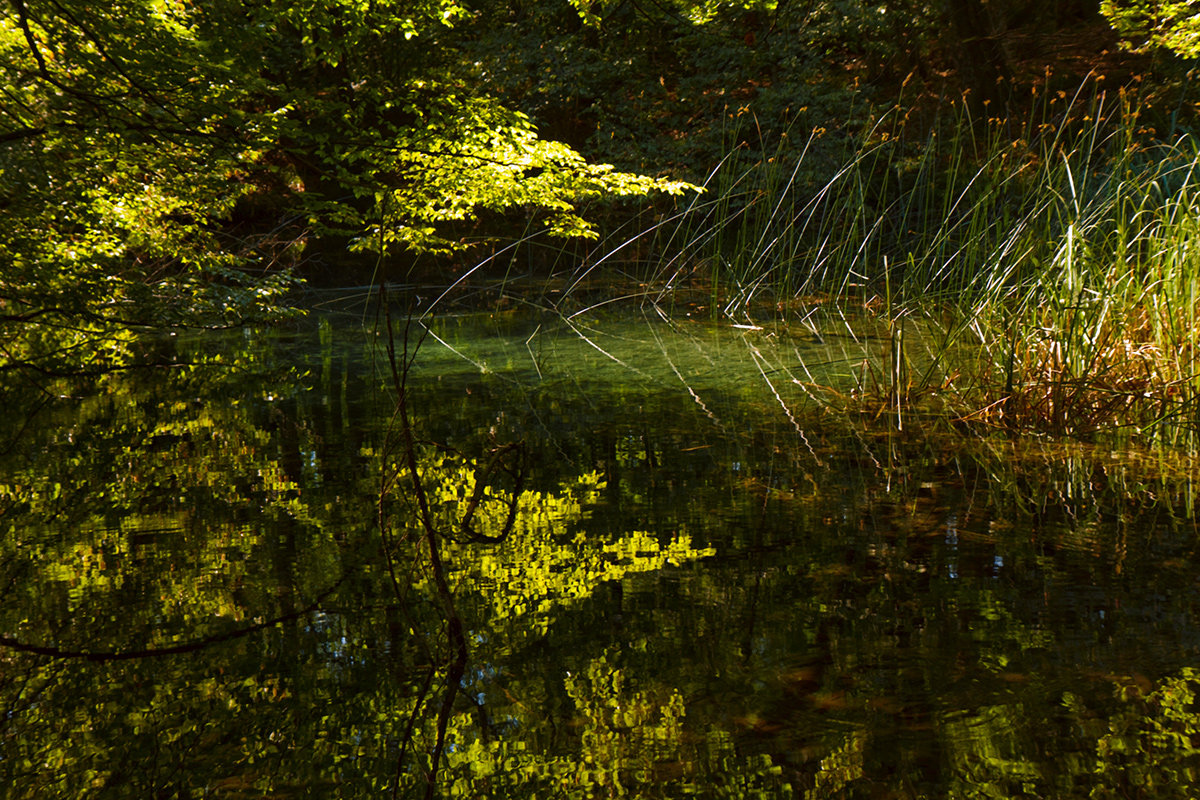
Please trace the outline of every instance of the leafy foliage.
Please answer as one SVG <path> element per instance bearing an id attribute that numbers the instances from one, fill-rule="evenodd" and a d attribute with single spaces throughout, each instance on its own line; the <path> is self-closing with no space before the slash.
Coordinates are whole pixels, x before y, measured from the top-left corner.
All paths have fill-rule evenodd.
<path id="1" fill-rule="evenodd" d="M 1175 0 L 1101 0 L 1101 10 L 1117 32 L 1131 41 L 1133 47 L 1140 49 L 1160 47 L 1170 50 L 1186 58 L 1200 57 L 1200 21 L 1192 3 Z"/>
<path id="2" fill-rule="evenodd" d="M 446 41 L 452 25 L 471 23 L 466 9 L 451 0 L 370 3 L 285 0 L 258 4 L 131 0 L 113 3 L 13 0 L 0 15 L 0 83 L 9 88 L 0 102 L 0 198 L 8 221 L 0 237 L 0 256 L 8 266 L 0 277 L 0 319 L 7 364 L 102 368 L 126 357 L 120 338 L 128 328 L 186 324 L 233 325 L 279 306 L 313 236 L 380 253 L 401 249 L 453 251 L 464 243 L 444 226 L 473 219 L 482 210 L 541 209 L 548 231 L 571 237 L 591 234 L 577 206 L 597 196 L 683 191 L 683 184 L 629 174 L 586 161 L 566 145 L 540 139 L 528 118 L 497 103 L 475 83 Z"/>

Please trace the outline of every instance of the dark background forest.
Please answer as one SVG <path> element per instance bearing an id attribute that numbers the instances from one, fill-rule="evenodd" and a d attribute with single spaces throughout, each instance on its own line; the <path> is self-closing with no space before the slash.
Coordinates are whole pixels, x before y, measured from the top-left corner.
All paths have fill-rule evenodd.
<path id="1" fill-rule="evenodd" d="M 1185 31 L 1154 3 L 867 0 L 540 0 L 536 2 L 233 0 L 196 4 L 175 0 L 7 0 L 0 44 L 0 202 L 7 222 L 0 234 L 0 323 L 7 368 L 69 370 L 122 362 L 130 329 L 230 325 L 279 316 L 297 285 L 358 286 L 381 280 L 450 282 L 482 262 L 490 273 L 550 274 L 588 262 L 599 242 L 638 241 L 610 260 L 644 264 L 681 245 L 646 237 L 706 190 L 710 253 L 680 253 L 690 270 L 724 269 L 758 232 L 729 233 L 728 220 L 743 219 L 757 197 L 784 198 L 801 209 L 853 165 L 858 221 L 820 240 L 850 241 L 880 220 L 893 238 L 874 255 L 896 264 L 929 246 L 921 231 L 944 216 L 917 192 L 960 193 L 964 170 L 996 158 L 1050 163 L 1035 141 L 1073 128 L 1123 129 L 1133 137 L 1105 158 L 1123 158 L 1155 142 L 1176 142 L 1192 128 L 1189 51 L 1171 33 Z M 732 269 L 735 284 L 754 270 L 785 278 L 784 294 L 809 280 L 821 253 L 810 241 Z M 1002 208 L 1020 210 L 1024 188 L 1010 189 Z M 853 263 L 820 270 L 844 276 L 860 271 Z M 810 210 L 809 220 L 832 219 L 844 213 Z"/>

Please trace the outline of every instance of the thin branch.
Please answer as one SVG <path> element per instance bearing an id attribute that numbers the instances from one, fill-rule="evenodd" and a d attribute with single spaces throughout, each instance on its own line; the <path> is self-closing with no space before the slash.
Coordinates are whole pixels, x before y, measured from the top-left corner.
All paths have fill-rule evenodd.
<path id="1" fill-rule="evenodd" d="M 0 144 L 23 139 L 35 138 L 46 133 L 47 129 L 44 125 L 37 127 L 28 127 L 7 132 L 0 135 Z"/>
<path id="2" fill-rule="evenodd" d="M 345 581 L 349 574 L 348 569 L 341 577 L 302 609 L 256 624 L 171 647 L 123 651 L 89 651 L 71 650 L 27 643 L 10 636 L 0 636 L 0 646 L 21 652 L 61 659 L 73 659 L 94 662 L 112 662 L 154 658 L 195 652 L 217 644 L 237 639 L 298 618 L 317 610 L 325 599 L 329 596 Z"/>

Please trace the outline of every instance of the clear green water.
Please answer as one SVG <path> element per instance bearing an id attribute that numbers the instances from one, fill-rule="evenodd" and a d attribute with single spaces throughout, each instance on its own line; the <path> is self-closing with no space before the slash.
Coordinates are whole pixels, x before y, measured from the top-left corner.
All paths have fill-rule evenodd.
<path id="1" fill-rule="evenodd" d="M 886 344 L 881 337 L 855 340 L 837 326 L 749 331 L 697 322 L 591 314 L 573 329 L 552 315 L 470 315 L 437 320 L 409 380 L 419 456 L 455 604 L 439 603 L 410 492 L 390 484 L 394 399 L 377 337 L 340 323 L 160 343 L 161 353 L 205 367 L 131 371 L 90 386 L 9 382 L 0 427 L 0 796 L 9 797 L 753 797 L 1192 797 L 1200 762 L 1193 691 L 1200 643 L 1193 464 L 1184 455 L 953 436 L 884 415 L 873 421 L 823 413 L 806 383 L 853 387 Z M 522 443 L 528 464 L 514 528 L 503 542 L 454 542 L 479 458 L 505 443 Z M 500 533 L 514 476 L 497 467 L 472 527 L 488 537 Z M 468 654 L 459 686 L 448 694 L 449 614 L 462 621 Z"/>

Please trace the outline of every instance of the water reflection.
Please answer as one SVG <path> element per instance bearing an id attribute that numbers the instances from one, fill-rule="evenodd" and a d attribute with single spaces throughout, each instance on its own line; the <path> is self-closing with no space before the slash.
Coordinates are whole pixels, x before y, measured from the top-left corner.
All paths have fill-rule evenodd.
<path id="1" fill-rule="evenodd" d="M 1188 796 L 1195 757 L 1194 664 L 1200 643 L 1195 595 L 1195 527 L 1188 515 L 1194 466 L 1183 456 L 965 439 L 826 418 L 798 386 L 760 376 L 775 354 L 762 340 L 748 359 L 739 333 L 602 320 L 582 339 L 507 317 L 444 320 L 437 333 L 453 350 L 428 345 L 413 375 L 411 409 L 420 436 L 419 465 L 437 527 L 469 658 L 446 695 L 450 640 L 409 491 L 380 494 L 395 399 L 369 337 L 332 328 L 181 343 L 180 359 L 211 366 L 151 375 L 124 374 L 49 401 L 11 392 L 0 472 L 0 664 L 0 783 L 11 797 L 296 796 L 425 796 L 443 725 L 437 794 L 475 797 L 706 796 L 710 797 L 1119 796 L 1152 784 L 1155 796 Z M 530 463 L 513 532 L 496 542 L 515 483 L 494 470 L 472 520 L 477 537 L 454 536 L 488 453 L 520 441 Z M 834 355 L 789 342 L 779 351 L 834 365 Z"/>

